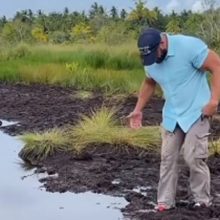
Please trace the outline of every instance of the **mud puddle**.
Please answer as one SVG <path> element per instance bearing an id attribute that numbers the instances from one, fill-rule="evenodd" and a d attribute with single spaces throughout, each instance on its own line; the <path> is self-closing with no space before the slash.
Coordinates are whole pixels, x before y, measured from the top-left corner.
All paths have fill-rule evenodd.
<path id="1" fill-rule="evenodd" d="M 67 219 L 86 220 L 90 219 L 103 220 L 119 220 L 123 217 L 120 209 L 126 206 L 127 204 L 126 200 L 121 197 L 114 197 L 90 192 L 74 194 L 75 193 L 52 193 L 46 192 L 44 188 L 41 187 L 42 184 L 38 181 L 40 178 L 44 178 L 48 176 L 47 174 L 35 174 L 35 169 L 27 169 L 18 157 L 18 151 L 22 148 L 23 144 L 18 138 L 12 137 L 0 132 L 0 148 L 1 162 L 0 171 L 1 175 L 0 188 L 0 219 L 11 220 L 28 220 L 49 219 L 58 220 L 62 219 L 69 220 Z M 13 122 L 9 122 L 3 121 L 3 126 L 8 126 L 14 124 Z"/>

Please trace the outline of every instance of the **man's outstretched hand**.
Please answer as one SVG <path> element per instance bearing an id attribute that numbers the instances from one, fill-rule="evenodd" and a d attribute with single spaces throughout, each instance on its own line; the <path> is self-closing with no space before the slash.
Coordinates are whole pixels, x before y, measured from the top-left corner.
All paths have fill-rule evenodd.
<path id="1" fill-rule="evenodd" d="M 126 117 L 128 120 L 130 128 L 137 129 L 141 128 L 142 126 L 142 121 L 143 113 L 139 111 L 134 111 L 132 112 Z"/>

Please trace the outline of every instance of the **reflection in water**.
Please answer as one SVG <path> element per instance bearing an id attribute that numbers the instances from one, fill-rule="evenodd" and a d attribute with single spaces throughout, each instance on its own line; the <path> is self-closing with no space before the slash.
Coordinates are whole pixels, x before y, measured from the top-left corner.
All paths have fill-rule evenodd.
<path id="1" fill-rule="evenodd" d="M 44 189 L 40 188 L 40 184 L 38 181 L 39 175 L 32 175 L 34 170 L 25 171 L 21 165 L 21 161 L 17 156 L 23 144 L 20 140 L 11 137 L 0 132 L 0 148 L 1 162 L 0 171 L 1 175 L 0 188 L 0 219 L 5 220 L 40 220 L 38 219 L 47 220 L 94 220 L 117 220 L 122 219 L 122 215 L 119 209 L 127 205 L 127 202 L 122 198 L 113 197 L 95 194 L 90 192 L 78 194 L 68 193 L 59 194 L 61 193 L 49 193 L 44 191 Z M 21 177 L 28 176 L 25 178 Z M 4 125 L 6 125 L 4 121 Z"/>
<path id="2" fill-rule="evenodd" d="M 13 125 L 18 123 L 16 122 L 11 122 L 3 120 L 1 120 L 0 119 L 2 128 L 4 126 L 8 126 Z"/>

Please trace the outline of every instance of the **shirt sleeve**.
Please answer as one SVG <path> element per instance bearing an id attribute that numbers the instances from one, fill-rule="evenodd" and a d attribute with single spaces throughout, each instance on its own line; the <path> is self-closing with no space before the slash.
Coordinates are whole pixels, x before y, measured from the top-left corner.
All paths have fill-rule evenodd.
<path id="1" fill-rule="evenodd" d="M 191 51 L 191 57 L 190 55 L 192 65 L 197 69 L 200 69 L 205 61 L 208 55 L 209 51 L 208 47 L 202 40 L 195 38 L 193 38 L 192 46 Z"/>

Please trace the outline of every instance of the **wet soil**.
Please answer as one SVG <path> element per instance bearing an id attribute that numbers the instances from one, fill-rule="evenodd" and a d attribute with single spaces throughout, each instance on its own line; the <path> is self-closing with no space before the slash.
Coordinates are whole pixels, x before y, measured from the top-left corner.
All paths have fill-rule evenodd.
<path id="1" fill-rule="evenodd" d="M 47 190 L 53 192 L 80 192 L 91 191 L 105 194 L 125 197 L 129 204 L 122 211 L 125 217 L 129 219 L 166 220 L 192 220 L 196 219 L 205 220 L 215 220 L 220 219 L 220 156 L 216 155 L 210 157 L 208 161 L 211 172 L 212 184 L 213 206 L 209 208 L 205 208 L 201 210 L 191 210 L 187 205 L 187 201 L 191 201 L 191 195 L 189 191 L 188 182 L 189 172 L 182 159 L 180 159 L 180 165 L 181 169 L 177 193 L 177 209 L 162 213 L 156 213 L 152 211 L 156 200 L 157 186 L 159 175 L 160 154 L 156 152 L 151 152 L 135 149 L 129 146 L 114 146 L 106 144 L 95 144 L 89 147 L 80 155 L 76 155 L 71 152 L 56 153 L 37 164 L 38 168 L 36 172 L 48 172 L 50 176 L 40 180 Z M 130 96 L 122 98 L 116 96 L 112 97 L 104 97 L 103 94 L 96 92 L 88 99 L 80 99 L 77 95 L 78 91 L 69 88 L 65 89 L 58 87 L 51 87 L 40 85 L 12 85 L 0 84 L 0 118 L 7 120 L 19 121 L 17 125 L 5 127 L 4 131 L 12 135 L 16 135 L 24 133 L 28 131 L 43 131 L 50 128 L 66 126 L 68 124 L 76 124 L 82 114 L 91 114 L 91 111 L 104 105 L 109 107 L 116 106 L 118 107 L 117 117 L 120 118 L 128 114 L 134 107 L 136 100 L 136 96 Z M 144 124 L 149 125 L 159 125 L 161 120 L 161 111 L 163 104 L 163 100 L 154 97 L 144 111 Z M 220 131 L 220 125 L 219 120 L 215 119 L 212 125 L 212 139 L 219 137 Z"/>

